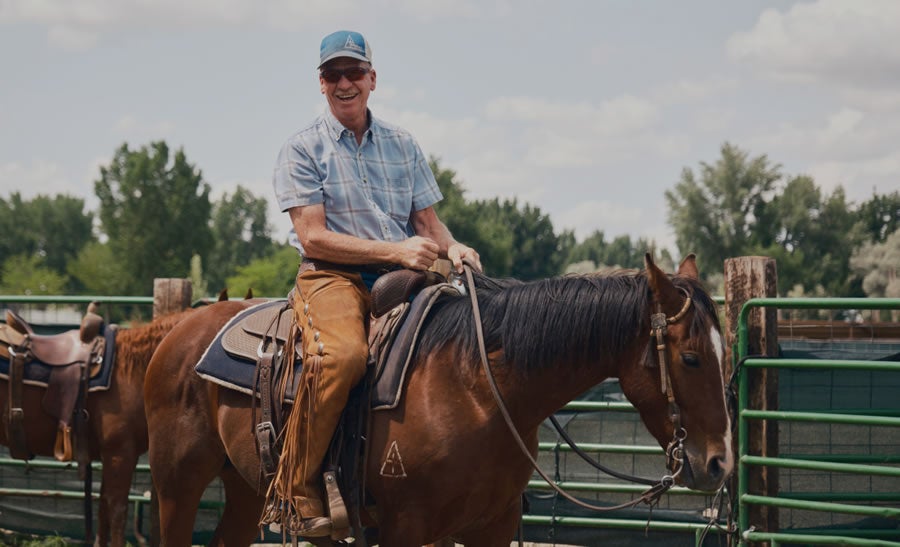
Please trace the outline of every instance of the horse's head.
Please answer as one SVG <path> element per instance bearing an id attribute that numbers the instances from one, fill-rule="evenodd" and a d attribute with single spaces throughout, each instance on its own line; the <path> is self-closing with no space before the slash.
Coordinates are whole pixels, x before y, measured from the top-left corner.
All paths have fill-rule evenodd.
<path id="1" fill-rule="evenodd" d="M 633 366 L 619 372 L 620 384 L 625 394 L 638 410 L 647 428 L 668 452 L 670 468 L 679 482 L 691 488 L 702 490 L 715 490 L 724 482 L 734 466 L 729 415 L 726 407 L 723 382 L 724 344 L 714 302 L 700 285 L 694 254 L 683 260 L 675 276 L 669 277 L 659 269 L 648 254 L 645 259 L 649 290 L 648 330 L 649 338 L 643 366 Z"/>

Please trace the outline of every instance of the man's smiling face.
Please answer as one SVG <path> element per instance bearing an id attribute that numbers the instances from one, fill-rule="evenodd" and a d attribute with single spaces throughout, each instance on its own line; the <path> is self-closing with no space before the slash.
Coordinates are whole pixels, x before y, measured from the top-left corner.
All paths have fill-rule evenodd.
<path id="1" fill-rule="evenodd" d="M 369 94 L 376 88 L 376 74 L 369 63 L 346 57 L 342 57 L 330 61 L 320 69 L 320 91 L 325 95 L 332 112 L 343 125 L 350 129 L 357 130 L 365 124 Z"/>

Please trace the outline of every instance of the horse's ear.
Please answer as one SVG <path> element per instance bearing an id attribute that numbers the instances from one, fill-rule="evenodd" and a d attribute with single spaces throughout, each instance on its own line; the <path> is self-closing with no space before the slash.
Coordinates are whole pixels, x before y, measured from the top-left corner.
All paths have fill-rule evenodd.
<path id="1" fill-rule="evenodd" d="M 244 297 L 245 300 L 248 300 L 253 298 L 253 293 L 252 288 L 248 288 L 248 289 Z"/>
<path id="2" fill-rule="evenodd" d="M 677 270 L 677 274 L 683 276 L 697 280 L 699 280 L 699 272 L 696 263 L 696 256 L 694 253 L 690 253 L 682 260 Z"/>
<path id="3" fill-rule="evenodd" d="M 229 299 L 227 288 L 225 288 L 220 291 L 218 295 L 218 301 L 225 301 Z"/>
<path id="4" fill-rule="evenodd" d="M 653 293 L 655 300 L 660 303 L 664 311 L 677 310 L 681 307 L 683 301 L 683 297 L 680 292 L 665 273 L 655 264 L 650 253 L 645 253 L 645 265 L 650 287 Z"/>

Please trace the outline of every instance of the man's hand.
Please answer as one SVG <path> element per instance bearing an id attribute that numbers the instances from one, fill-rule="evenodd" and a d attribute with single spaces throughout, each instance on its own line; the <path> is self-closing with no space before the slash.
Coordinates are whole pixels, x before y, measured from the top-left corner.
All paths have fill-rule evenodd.
<path id="1" fill-rule="evenodd" d="M 438 257 L 439 245 L 431 239 L 419 236 L 414 236 L 399 243 L 401 250 L 401 256 L 399 264 L 405 268 L 416 270 L 425 270 L 432 266 L 432 265 Z"/>
<path id="2" fill-rule="evenodd" d="M 453 264 L 458 273 L 463 273 L 463 259 L 467 259 L 479 272 L 483 272 L 479 254 L 472 248 L 457 242 L 455 242 L 448 247 L 447 255 Z"/>

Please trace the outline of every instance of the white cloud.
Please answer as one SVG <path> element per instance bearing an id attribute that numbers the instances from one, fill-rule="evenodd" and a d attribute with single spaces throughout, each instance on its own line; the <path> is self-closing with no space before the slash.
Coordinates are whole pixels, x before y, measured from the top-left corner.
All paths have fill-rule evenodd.
<path id="1" fill-rule="evenodd" d="M 501 16 L 508 13 L 511 8 L 507 1 L 489 2 L 482 2 L 475 0 L 382 0 L 378 3 L 382 9 L 394 10 L 411 16 L 418 20 L 427 22 L 447 18 L 453 18 L 476 19 L 488 17 Z"/>
<path id="2" fill-rule="evenodd" d="M 163 120 L 152 122 L 146 122 L 138 119 L 137 115 L 127 114 L 118 118 L 111 128 L 112 133 L 129 142 L 140 142 L 170 139 L 175 135 L 176 129 L 176 123 L 168 120 Z"/>
<path id="3" fill-rule="evenodd" d="M 581 240 L 598 230 L 603 232 L 606 241 L 610 241 L 621 235 L 630 235 L 633 244 L 640 237 L 656 243 L 659 248 L 676 249 L 674 235 L 665 222 L 665 215 L 660 211 L 649 209 L 624 206 L 620 203 L 608 200 L 583 200 L 554 219 L 554 227 L 559 231 L 566 229 L 574 230 L 577 239 Z"/>
<path id="4" fill-rule="evenodd" d="M 604 135 L 619 135 L 644 129 L 659 119 L 658 109 L 653 102 L 631 95 L 624 95 L 595 104 L 585 102 L 573 103 L 564 103 L 538 98 L 521 96 L 515 97 L 498 97 L 489 102 L 485 108 L 485 115 L 490 120 L 501 122 L 536 122 L 555 127 L 562 132 L 573 134 Z"/>
<path id="5" fill-rule="evenodd" d="M 597 228 L 597 219 L 602 217 L 604 225 L 624 227 L 622 232 L 638 233 L 642 230 L 628 230 L 639 223 L 642 215 L 639 209 L 622 206 L 621 204 L 607 200 L 587 200 L 580 202 L 560 216 L 564 219 L 559 227 L 561 229 L 571 229 L 575 231 L 577 237 L 581 239 L 593 233 Z M 612 234 L 611 230 L 605 228 L 604 232 L 608 240 Z"/>
<path id="6" fill-rule="evenodd" d="M 849 104 L 860 108 L 864 108 L 873 113 L 895 113 L 900 112 L 900 90 L 893 88 L 862 88 L 840 89 L 840 97 Z"/>
<path id="7" fill-rule="evenodd" d="M 651 101 L 632 95 L 625 95 L 597 103 L 566 103 L 531 97 L 499 97 L 488 102 L 484 109 L 486 122 L 502 128 L 518 142 L 522 161 L 537 166 L 566 168 L 604 164 L 622 159 L 623 154 L 630 156 L 638 152 L 652 155 L 661 151 L 660 144 L 668 138 L 664 135 L 650 136 L 660 119 L 660 111 Z"/>
<path id="8" fill-rule="evenodd" d="M 798 3 L 785 12 L 767 8 L 750 31 L 735 33 L 726 44 L 732 59 L 750 64 L 771 75 L 794 81 L 827 83 L 849 88 L 888 87 L 896 85 L 900 76 L 900 3 L 893 0 L 868 0 L 864 2 L 849 2 L 842 0 L 820 0 L 810 3 Z"/>
<path id="9" fill-rule="evenodd" d="M 82 0 L 75 2 L 64 0 L 7 0 L 5 9 L 0 16 L 0 22 L 13 23 L 24 22 L 112 30 L 124 26 L 138 25 L 169 28 L 191 26 L 230 25 L 262 25 L 280 27 L 291 24 L 295 27 L 312 18 L 336 15 L 353 6 L 349 0 L 307 0 L 300 2 L 289 0 L 273 0 L 263 3 L 250 2 L 243 0 L 195 0 L 188 2 L 177 0 Z"/>
<path id="10" fill-rule="evenodd" d="M 897 149 L 895 144 L 900 138 L 900 115 L 876 116 L 851 108 L 844 107 L 804 125 L 791 122 L 783 122 L 771 127 L 763 127 L 756 137 L 749 139 L 756 149 L 772 152 L 777 151 L 778 155 L 802 160 L 829 161 L 867 161 L 893 153 Z"/>
<path id="11" fill-rule="evenodd" d="M 93 48 L 97 43 L 99 39 L 98 33 L 85 30 L 71 26 L 66 26 L 52 25 L 48 31 L 48 41 L 54 46 L 66 51 L 84 51 Z"/>
<path id="12" fill-rule="evenodd" d="M 261 2 L 237 0 L 117 0 L 6 0 L 0 6 L 0 24 L 35 23 L 48 26 L 48 37 L 52 44 L 67 49 L 83 49 L 96 43 L 104 33 L 130 28 L 150 29 L 241 27 L 278 29 L 290 31 L 330 24 L 347 24 L 349 13 L 351 20 L 377 14 L 381 17 L 404 17 L 426 22 L 451 18 L 468 19 L 502 17 L 512 9 L 506 0 L 485 3 L 474 0 L 376 0 L 364 7 L 352 0 L 268 0 Z"/>
<path id="13" fill-rule="evenodd" d="M 24 199 L 31 199 L 38 195 L 49 195 L 64 194 L 84 197 L 93 190 L 86 181 L 73 181 L 66 174 L 66 170 L 56 163 L 49 161 L 36 160 L 26 164 L 12 162 L 0 165 L 0 191 L 5 197 L 14 192 L 19 192 Z"/>
<path id="14" fill-rule="evenodd" d="M 833 192 L 839 185 L 843 187 L 849 200 L 859 202 L 870 199 L 874 193 L 883 195 L 900 190 L 900 152 L 892 152 L 866 160 L 849 162 L 835 161 L 823 161 L 812 164 L 809 168 L 809 173 L 815 180 L 817 185 L 829 193 Z"/>
<path id="15" fill-rule="evenodd" d="M 740 82 L 734 77 L 714 76 L 708 78 L 695 80 L 684 79 L 660 85 L 648 95 L 654 103 L 668 105 L 689 102 L 698 102 L 738 88 Z"/>
<path id="16" fill-rule="evenodd" d="M 845 108 L 834 114 L 828 119 L 828 123 L 820 137 L 823 143 L 835 143 L 846 139 L 859 129 L 862 122 L 865 116 L 862 112 L 853 109 Z"/>

